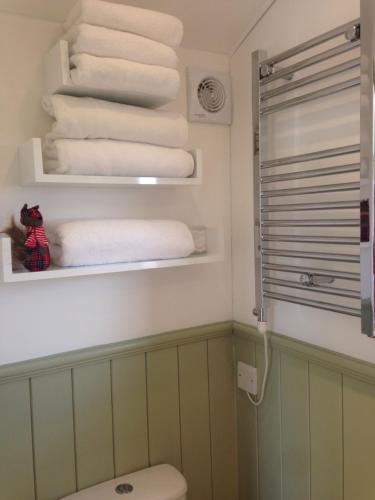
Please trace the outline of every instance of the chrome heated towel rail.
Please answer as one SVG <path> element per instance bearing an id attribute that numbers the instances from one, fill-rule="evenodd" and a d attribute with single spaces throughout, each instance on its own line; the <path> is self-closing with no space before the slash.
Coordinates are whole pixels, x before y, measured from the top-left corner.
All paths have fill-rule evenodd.
<path id="1" fill-rule="evenodd" d="M 361 19 L 355 20 L 273 57 L 267 58 L 264 52 L 256 51 L 252 56 L 253 91 L 254 173 L 255 280 L 256 306 L 254 312 L 260 321 L 265 321 L 267 300 L 283 301 L 360 317 L 363 333 L 374 337 L 374 105 L 374 63 L 375 41 L 375 1 L 361 0 Z M 274 114 L 346 91 L 359 86 L 361 95 L 360 144 L 352 144 L 280 158 L 268 159 L 268 124 L 263 122 Z M 339 181 L 331 182 L 333 176 L 339 176 Z M 304 54 L 313 50 L 314 54 L 309 56 Z M 314 85 L 313 91 L 304 88 Z"/>

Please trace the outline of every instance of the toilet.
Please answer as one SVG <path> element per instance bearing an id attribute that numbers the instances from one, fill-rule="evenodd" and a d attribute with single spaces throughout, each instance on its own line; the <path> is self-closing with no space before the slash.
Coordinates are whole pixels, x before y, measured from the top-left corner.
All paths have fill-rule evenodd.
<path id="1" fill-rule="evenodd" d="M 68 496 L 60 500 L 119 500 L 121 497 L 127 500 L 186 500 L 187 488 L 187 484 L 185 479 L 177 469 L 170 465 L 162 464 L 145 469 L 110 480 Z"/>

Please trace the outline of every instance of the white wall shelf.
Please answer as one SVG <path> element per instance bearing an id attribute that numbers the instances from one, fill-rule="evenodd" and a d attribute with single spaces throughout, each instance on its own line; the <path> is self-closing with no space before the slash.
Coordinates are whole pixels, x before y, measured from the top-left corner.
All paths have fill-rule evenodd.
<path id="1" fill-rule="evenodd" d="M 51 279 L 66 278 L 133 271 L 163 268 L 168 268 L 210 263 L 223 261 L 224 257 L 224 237 L 222 228 L 208 228 L 206 236 L 207 242 L 207 252 L 203 254 L 194 254 L 188 257 L 182 258 L 163 260 L 156 260 L 137 262 L 109 264 L 103 265 L 72 267 L 65 268 L 51 266 L 48 270 L 39 272 L 30 272 L 26 270 L 13 270 L 12 262 L 11 243 L 11 239 L 6 235 L 0 233 L 0 260 L 2 280 L 6 283 L 44 280 Z"/>
<path id="2" fill-rule="evenodd" d="M 44 68 L 45 94 L 65 94 L 75 96 L 87 96 L 132 105 L 140 106 L 150 108 L 156 108 L 168 103 L 170 99 L 156 93 L 152 95 L 135 92 L 131 92 L 124 90 L 118 91 L 75 85 L 71 80 L 68 42 L 64 40 L 60 40 L 49 52 L 45 57 Z"/>
<path id="3" fill-rule="evenodd" d="M 33 138 L 18 148 L 18 161 L 21 185 L 35 185 L 78 186 L 97 187 L 101 186 L 108 187 L 141 186 L 164 186 L 168 185 L 179 186 L 185 186 L 198 185 L 202 184 L 202 151 L 198 149 L 190 151 L 194 158 L 195 165 L 194 172 L 191 177 L 185 178 L 143 177 L 98 176 L 78 175 L 52 174 L 48 174 L 44 172 L 43 164 L 42 145 L 40 138 Z"/>

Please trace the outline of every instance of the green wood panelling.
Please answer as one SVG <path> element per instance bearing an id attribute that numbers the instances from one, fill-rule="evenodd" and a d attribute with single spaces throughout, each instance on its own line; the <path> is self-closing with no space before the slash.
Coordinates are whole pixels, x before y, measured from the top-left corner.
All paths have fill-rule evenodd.
<path id="1" fill-rule="evenodd" d="M 189 486 L 189 500 L 211 500 L 212 494 L 211 459 L 209 408 L 207 342 L 200 342 L 179 347 L 180 412 L 181 416 L 181 438 L 182 460 L 182 470 Z"/>
<path id="2" fill-rule="evenodd" d="M 28 381 L 19 381 L 0 386 L 0 498 L 3 500 L 34 500 L 34 486 L 33 461 L 29 384 Z"/>
<path id="3" fill-rule="evenodd" d="M 38 500 L 48 500 L 63 497 L 76 491 L 73 412 L 72 397 L 72 385 L 71 374 L 70 370 L 46 376 L 37 377 L 32 379 L 32 404 L 36 483 Z"/>
<path id="4" fill-rule="evenodd" d="M 149 465 L 148 448 L 147 406 L 145 353 L 128 357 L 115 359 L 112 363 L 112 385 L 115 462 L 115 474 L 118 476 L 144 468 Z"/>
<path id="5" fill-rule="evenodd" d="M 281 358 L 281 418 L 282 440 L 282 478 L 283 498 L 290 500 L 310 500 L 310 488 L 309 479 L 310 475 L 309 466 L 309 436 L 308 363 L 305 361 L 288 354 L 282 353 Z"/>
<path id="6" fill-rule="evenodd" d="M 72 492 L 125 473 L 146 467 L 151 463 L 169 462 L 181 469 L 181 461 L 188 480 L 191 500 L 216 500 L 212 495 L 213 469 L 216 475 L 216 488 L 218 500 L 236 500 L 235 470 L 233 364 L 231 348 L 231 322 L 224 322 L 106 346 L 102 346 L 21 363 L 0 368 L 0 500 L 56 500 Z M 211 347 L 213 359 L 210 365 L 212 392 L 210 399 L 207 340 L 226 338 Z M 210 454 L 213 449 L 216 455 L 214 462 Z M 210 430 L 214 427 L 212 443 Z"/>
<path id="7" fill-rule="evenodd" d="M 213 494 L 215 500 L 232 500 L 234 493 L 237 497 L 237 474 L 235 418 L 234 404 L 235 400 L 234 381 L 234 359 L 233 344 L 230 338 L 221 338 L 208 341 L 209 377 L 211 434 L 212 469 L 213 479 Z"/>
<path id="8" fill-rule="evenodd" d="M 114 478 L 113 444 L 111 400 L 111 378 L 109 361 L 78 368 L 73 370 L 74 408 L 76 444 L 76 456 L 78 489 L 82 489 L 97 483 Z"/>
<path id="9" fill-rule="evenodd" d="M 237 500 L 237 463 L 238 458 L 240 500 L 375 500 L 372 465 L 375 443 L 374 419 L 375 411 L 375 366 L 288 338 L 272 334 L 272 365 L 264 404 L 257 410 L 250 406 L 245 394 L 234 389 L 234 345 L 237 358 L 258 365 L 260 381 L 263 368 L 262 340 L 252 327 L 234 324 L 234 342 L 230 335 L 231 323 L 226 322 L 113 345 L 95 348 L 0 368 L 0 500 L 55 500 L 74 490 L 76 473 L 79 489 L 129 471 L 147 466 L 150 457 L 152 463 L 167 462 L 183 467 L 191 485 L 191 500 Z M 238 439 L 236 444 L 236 427 L 235 394 L 237 394 L 237 421 Z"/>
<path id="10" fill-rule="evenodd" d="M 265 401 L 258 411 L 256 436 L 259 460 L 259 500 L 375 500 L 375 483 L 373 477 L 372 464 L 375 447 L 375 431 L 373 425 L 375 414 L 375 377 L 370 376 L 375 370 L 367 363 L 363 363 L 301 342 L 271 334 L 272 346 L 272 363 Z M 243 359 L 246 351 L 256 346 L 256 360 L 259 370 L 258 377 L 262 376 L 262 338 L 250 327 L 234 325 L 238 359 Z M 241 449 L 241 441 L 247 442 L 249 447 L 254 440 L 254 430 L 248 426 L 248 416 L 242 417 L 239 410 L 238 414 L 239 444 L 238 454 L 240 470 L 250 468 L 248 457 Z M 250 484 L 240 495 L 248 500 L 254 499 Z M 280 447 L 282 456 L 281 465 L 279 459 Z"/>
<path id="11" fill-rule="evenodd" d="M 237 389 L 237 436 L 238 458 L 238 479 L 239 499 L 241 500 L 258 499 L 257 462 L 257 416 L 255 407 L 251 405 L 245 392 Z M 241 361 L 255 366 L 255 343 L 246 341 L 243 339 L 237 339 L 235 344 L 237 361 Z"/>
<path id="12" fill-rule="evenodd" d="M 169 348 L 153 352 L 147 354 L 147 380 L 148 402 L 149 446 L 150 461 L 151 465 L 162 463 L 169 463 L 181 470 L 180 416 L 179 407 L 178 368 L 177 348 Z"/>
<path id="13" fill-rule="evenodd" d="M 342 500 L 343 495 L 342 425 L 342 393 L 341 374 L 310 363 L 310 423 L 311 445 L 311 500 Z"/>
<path id="14" fill-rule="evenodd" d="M 282 466 L 281 462 L 282 446 L 281 425 L 280 372 L 280 353 L 274 350 L 271 357 L 271 364 L 266 392 L 264 400 L 262 404 L 258 409 L 258 445 L 259 467 L 259 500 L 282 500 L 281 489 L 282 491 Z M 256 356 L 258 371 L 258 383 L 259 391 L 262 382 L 264 370 L 264 348 L 260 345 L 256 345 Z"/>
<path id="15" fill-rule="evenodd" d="M 343 382 L 343 404 L 344 410 L 343 414 L 344 424 L 344 500 L 373 500 L 375 497 L 375 485 L 373 465 L 375 449 L 375 430 L 374 426 L 375 410 L 375 386 L 348 377 L 344 377 Z"/>

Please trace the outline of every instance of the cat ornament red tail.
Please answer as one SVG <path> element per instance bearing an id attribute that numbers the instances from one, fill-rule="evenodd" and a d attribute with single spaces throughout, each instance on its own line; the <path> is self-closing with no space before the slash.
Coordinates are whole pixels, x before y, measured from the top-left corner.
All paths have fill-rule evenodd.
<path id="1" fill-rule="evenodd" d="M 48 268 L 50 264 L 49 244 L 43 226 L 43 219 L 41 214 L 39 211 L 39 206 L 35 206 L 30 208 L 25 204 L 21 211 L 20 223 L 26 227 L 26 234 L 24 244 L 26 255 L 23 265 L 27 269 L 32 272 L 42 271 Z"/>

